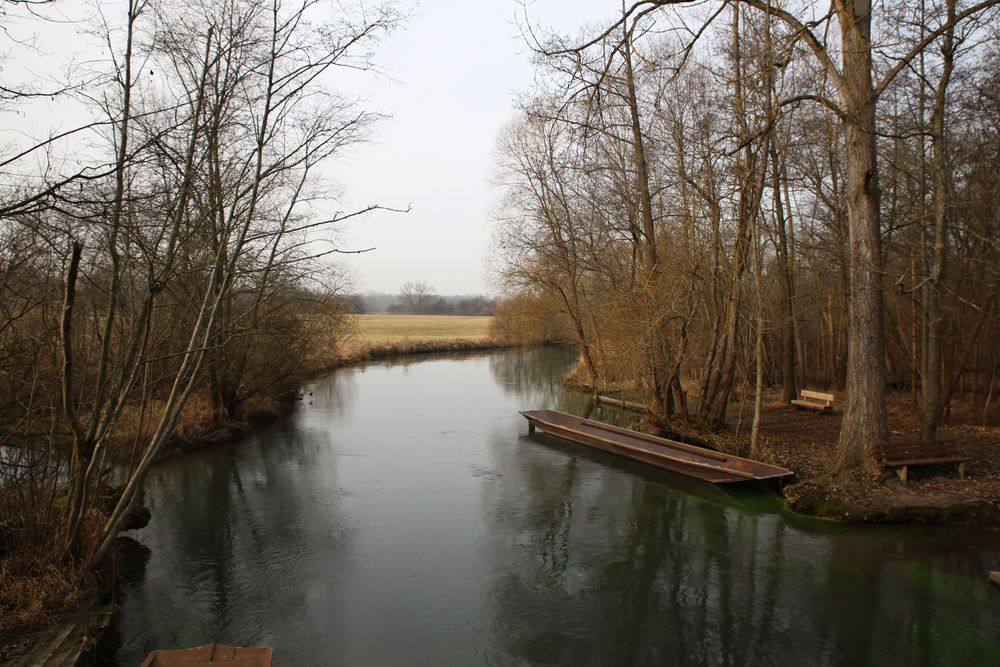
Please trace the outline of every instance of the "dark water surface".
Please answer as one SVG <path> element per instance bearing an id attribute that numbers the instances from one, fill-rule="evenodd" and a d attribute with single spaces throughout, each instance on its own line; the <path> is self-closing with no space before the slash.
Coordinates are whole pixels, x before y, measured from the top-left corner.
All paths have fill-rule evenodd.
<path id="1" fill-rule="evenodd" d="M 118 626 L 123 641 L 118 664 L 137 665 L 149 650 L 219 642 L 274 647 L 276 666 L 304 665 L 1000 665 L 1000 595 L 985 583 L 987 569 L 1000 569 L 1000 541 L 995 533 L 938 529 L 836 526 L 784 515 L 777 495 L 712 487 L 541 435 L 529 439 L 519 409 L 554 407 L 579 412 L 582 397 L 561 390 L 557 380 L 574 359 L 564 351 L 540 350 L 422 360 L 341 370 L 312 387 L 312 396 L 290 419 L 240 443 L 198 452 L 157 465 L 147 485 L 151 525 L 132 534 L 152 550 L 142 577 L 125 588 Z"/>

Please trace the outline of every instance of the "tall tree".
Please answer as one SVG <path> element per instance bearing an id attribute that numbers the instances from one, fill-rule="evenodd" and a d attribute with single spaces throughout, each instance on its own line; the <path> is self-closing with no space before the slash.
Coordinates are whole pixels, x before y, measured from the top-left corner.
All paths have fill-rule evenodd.
<path id="1" fill-rule="evenodd" d="M 844 469 L 874 461 L 874 448 L 889 437 L 887 417 L 883 284 L 884 262 L 881 240 L 880 199 L 876 115 L 878 97 L 903 69 L 930 44 L 961 21 L 994 7 L 1000 0 L 986 0 L 953 13 L 889 66 L 876 83 L 873 62 L 873 7 L 870 0 L 833 0 L 830 14 L 815 21 L 805 8 L 799 13 L 769 0 L 738 0 L 768 14 L 787 25 L 790 43 L 803 44 L 819 63 L 835 94 L 831 96 L 822 91 L 779 102 L 783 105 L 809 100 L 819 101 L 838 115 L 843 132 L 846 168 L 848 312 L 847 335 L 846 403 L 839 440 L 837 468 Z M 655 9 L 681 4 L 680 0 L 639 0 L 623 10 L 621 18 L 594 39 L 571 49 L 578 52 L 621 30 L 633 17 L 650 15 Z M 836 46 L 824 42 L 818 28 L 826 24 L 835 17 L 840 38 Z"/>

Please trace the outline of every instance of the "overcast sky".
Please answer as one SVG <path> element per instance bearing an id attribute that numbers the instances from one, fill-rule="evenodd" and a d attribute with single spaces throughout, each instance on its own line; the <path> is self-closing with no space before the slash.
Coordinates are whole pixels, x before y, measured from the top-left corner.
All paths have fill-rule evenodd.
<path id="1" fill-rule="evenodd" d="M 516 0 L 423 0 L 406 26 L 382 45 L 378 60 L 395 81 L 378 81 L 370 86 L 368 108 L 393 115 L 378 127 L 373 143 L 357 150 L 336 168 L 337 180 L 344 189 L 345 205 L 376 203 L 398 206 L 413 205 L 408 214 L 375 213 L 366 222 L 353 224 L 340 236 L 343 248 L 376 247 L 373 252 L 340 260 L 351 272 L 357 289 L 394 292 L 405 282 L 419 280 L 430 284 L 441 294 L 483 293 L 495 290 L 484 261 L 490 250 L 491 207 L 498 194 L 489 185 L 497 130 L 514 116 L 516 93 L 530 88 L 535 73 L 517 22 L 525 11 Z M 531 22 L 574 35 L 584 25 L 613 16 L 621 4 L 612 0 L 535 0 L 526 10 Z"/>
<path id="2" fill-rule="evenodd" d="M 379 46 L 375 60 L 387 76 L 360 75 L 346 70 L 334 85 L 343 95 L 365 97 L 364 109 L 390 115 L 376 127 L 370 143 L 354 148 L 327 169 L 329 190 L 341 194 L 336 209 L 347 212 L 373 203 L 412 210 L 405 214 L 378 212 L 339 231 L 336 241 L 341 249 L 376 248 L 365 255 L 342 255 L 337 263 L 346 269 L 356 290 L 396 293 L 406 281 L 424 281 L 441 294 L 493 293 L 497 289 L 487 271 L 491 231 L 491 208 L 500 195 L 490 185 L 495 141 L 500 128 L 514 117 L 516 96 L 531 88 L 534 76 L 530 50 L 520 32 L 526 21 L 543 30 L 576 35 L 587 25 L 604 24 L 621 9 L 620 0 L 534 0 L 526 7 L 518 0 L 450 0 L 399 0 L 397 6 L 412 17 Z M 94 18 L 94 0 L 61 0 L 45 7 L 50 20 L 20 19 L 12 35 L 38 46 L 37 50 L 15 49 L 0 55 L 4 76 L 16 81 L 86 66 L 88 58 L 106 58 L 103 48 L 94 51 Z M 87 115 L 60 97 L 1 110 L 0 144 L 80 126 Z M 120 2 L 95 0 L 113 20 L 121 17 Z"/>

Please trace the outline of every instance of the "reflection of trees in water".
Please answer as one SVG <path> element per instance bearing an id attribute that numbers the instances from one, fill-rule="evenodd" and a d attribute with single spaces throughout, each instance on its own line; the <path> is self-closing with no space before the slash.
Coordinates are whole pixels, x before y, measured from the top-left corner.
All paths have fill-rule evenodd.
<path id="1" fill-rule="evenodd" d="M 489 359 L 490 369 L 496 382 L 505 392 L 520 397 L 522 404 L 533 409 L 555 409 L 611 424 L 626 427 L 636 427 L 641 418 L 635 413 L 595 402 L 588 393 L 565 389 L 562 385 L 562 379 L 577 361 L 578 352 L 563 348 L 538 348 L 525 350 L 512 350 L 494 354 Z"/>
<path id="2" fill-rule="evenodd" d="M 492 541 L 488 548 L 494 578 L 487 604 L 500 656 L 493 656 L 497 662 L 522 661 L 533 664 L 751 665 L 756 664 L 990 664 L 998 650 L 993 644 L 1000 619 L 1000 604 L 984 604 L 980 616 L 961 615 L 960 603 L 942 614 L 928 611 L 955 596 L 945 587 L 908 585 L 901 562 L 884 556 L 904 550 L 908 562 L 923 561 L 943 568 L 950 545 L 922 545 L 909 534 L 901 547 L 898 531 L 811 531 L 790 526 L 780 514 L 753 514 L 727 505 L 720 494 L 695 496 L 525 440 L 533 449 L 499 460 L 503 483 L 492 485 L 483 498 Z M 978 652 L 979 660 L 960 662 Z"/>
<path id="3" fill-rule="evenodd" d="M 643 466 L 543 436 L 516 438 L 509 417 L 492 422 L 490 475 L 474 486 L 489 530 L 470 564 L 484 581 L 470 579 L 470 589 L 483 591 L 484 621 L 471 620 L 472 632 L 420 640 L 475 644 L 489 664 L 742 664 L 1000 664 L 995 641 L 1000 623 L 1000 602 L 988 588 L 955 573 L 981 577 L 1000 552 L 984 548 L 985 535 L 971 548 L 918 541 L 911 532 L 790 524 L 767 499 L 656 473 Z M 163 464 L 150 480 L 148 495 L 155 523 L 137 535 L 152 548 L 153 558 L 143 580 L 126 588 L 121 623 L 127 645 L 120 664 L 137 664 L 149 648 L 221 641 L 236 644 L 261 643 L 275 646 L 283 664 L 328 664 L 349 653 L 359 638 L 342 636 L 344 611 L 339 591 L 351 578 L 358 534 L 337 485 L 338 460 L 327 414 L 303 410 L 304 417 L 237 445 L 198 452 Z M 559 350 L 500 353 L 488 357 L 494 379 L 525 404 L 545 406 L 536 396 L 553 396 L 550 406 L 568 408 L 557 381 L 573 357 Z M 352 403 L 360 369 L 344 369 L 313 389 L 316 407 L 362 409 L 380 383 L 368 383 L 365 402 Z M 396 580 L 401 601 L 415 599 L 405 580 Z M 400 635 L 401 646 L 424 645 Z M 456 491 L 455 502 L 476 502 Z"/>
<path id="4" fill-rule="evenodd" d="M 296 647 L 283 646 L 289 638 L 310 628 L 309 635 L 322 637 L 325 645 L 345 645 L 333 621 L 335 597 L 317 600 L 313 580 L 322 579 L 324 588 L 336 587 L 349 568 L 352 535 L 349 521 L 344 517 L 335 485 L 335 457 L 323 455 L 330 448 L 313 434 L 305 439 L 294 431 L 275 431 L 229 447 L 195 453 L 166 465 L 151 476 L 147 489 L 157 530 L 138 536 L 152 541 L 153 558 L 158 561 L 145 577 L 124 589 L 120 631 L 124 642 L 117 656 L 120 664 L 139 664 L 147 651 L 157 647 L 195 645 L 218 641 L 244 645 L 261 644 L 282 646 L 285 656 L 294 659 Z M 278 636 L 264 636 L 265 628 Z"/>
<path id="5" fill-rule="evenodd" d="M 588 399 L 587 395 L 580 392 L 564 390 L 560 381 L 576 361 L 577 352 L 562 348 L 539 348 L 525 350 L 510 350 L 491 355 L 489 359 L 490 370 L 496 382 L 505 392 L 522 398 L 523 404 L 539 408 L 553 408 L 579 414 L 583 412 Z"/>
<path id="6" fill-rule="evenodd" d="M 512 393 L 550 392 L 554 386 L 558 389 L 560 378 L 569 370 L 576 358 L 576 351 L 559 348 L 537 348 L 528 350 L 520 349 L 508 350 L 491 355 L 489 359 L 490 369 L 498 384 L 506 391 Z"/>
<path id="7" fill-rule="evenodd" d="M 330 375 L 306 387 L 301 400 L 307 408 L 311 405 L 331 412 L 338 417 L 342 417 L 350 413 L 357 399 L 357 387 L 356 374 L 363 372 L 362 368 L 347 367 L 339 369 Z"/>

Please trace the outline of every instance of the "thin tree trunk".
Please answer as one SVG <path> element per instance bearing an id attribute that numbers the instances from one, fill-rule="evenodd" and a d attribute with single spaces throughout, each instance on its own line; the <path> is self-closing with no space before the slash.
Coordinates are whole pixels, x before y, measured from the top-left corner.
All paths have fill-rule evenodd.
<path id="1" fill-rule="evenodd" d="M 934 196 L 934 227 L 931 271 L 924 285 L 926 334 L 925 368 L 922 381 L 923 405 L 921 436 L 923 440 L 935 441 L 942 412 L 942 339 L 943 317 L 941 298 L 941 284 L 944 279 L 946 268 L 948 225 L 949 214 L 947 160 L 947 141 L 945 130 L 947 91 L 953 67 L 954 55 L 954 28 L 945 33 L 941 44 L 942 70 L 937 86 L 932 117 L 932 149 Z M 953 22 L 956 11 L 955 0 L 947 0 L 948 19 Z"/>
<path id="2" fill-rule="evenodd" d="M 751 433 L 751 456 L 755 459 L 760 458 L 760 431 L 762 416 L 762 407 L 764 372 L 764 327 L 765 323 L 763 301 L 763 286 L 760 245 L 755 223 L 754 228 L 754 275 L 756 322 L 755 361 L 755 380 L 754 409 Z"/>

